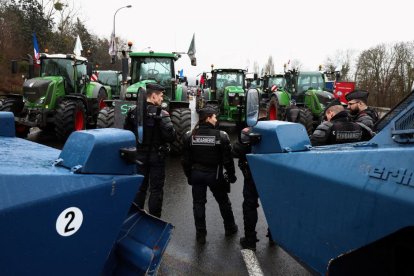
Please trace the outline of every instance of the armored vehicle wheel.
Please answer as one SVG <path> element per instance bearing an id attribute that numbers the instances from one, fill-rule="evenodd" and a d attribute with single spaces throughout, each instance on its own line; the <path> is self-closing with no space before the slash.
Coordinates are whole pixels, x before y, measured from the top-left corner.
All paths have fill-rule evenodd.
<path id="1" fill-rule="evenodd" d="M 181 154 L 182 148 L 183 147 L 182 142 L 182 138 L 185 133 L 191 129 L 191 112 L 190 108 L 178 108 L 171 111 L 171 119 L 177 135 L 176 140 L 172 143 L 171 144 L 171 153 L 175 155 L 177 155 Z"/>
<path id="2" fill-rule="evenodd" d="M 267 109 L 267 120 L 284 120 L 281 109 L 279 103 L 279 102 L 276 96 L 274 96 L 273 95 L 267 105 L 266 111 Z"/>
<path id="3" fill-rule="evenodd" d="M 73 131 L 84 130 L 86 125 L 86 110 L 84 104 L 78 100 L 68 99 L 62 101 L 57 108 L 55 120 L 55 131 L 57 136 L 60 141 L 65 141 Z"/>
<path id="4" fill-rule="evenodd" d="M 0 111 L 9 111 L 14 113 L 14 115 L 15 115 L 21 112 L 24 106 L 22 99 L 18 98 L 3 98 L 5 99 L 0 99 Z"/>
<path id="5" fill-rule="evenodd" d="M 114 108 L 112 107 L 104 107 L 104 108 L 100 110 L 98 115 L 97 122 L 97 128 L 109 128 L 114 126 Z"/>

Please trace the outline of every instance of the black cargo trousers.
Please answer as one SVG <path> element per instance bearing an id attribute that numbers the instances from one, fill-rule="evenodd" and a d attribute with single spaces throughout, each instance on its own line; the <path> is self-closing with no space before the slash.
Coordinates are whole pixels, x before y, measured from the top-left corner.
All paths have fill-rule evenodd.
<path id="1" fill-rule="evenodd" d="M 230 231 L 234 229 L 235 225 L 235 221 L 230 201 L 224 186 L 223 188 L 216 179 L 217 171 L 203 171 L 195 169 L 192 169 L 191 175 L 191 179 L 193 202 L 193 209 L 196 231 L 200 234 L 207 234 L 206 225 L 205 205 L 207 201 L 206 195 L 208 186 L 218 204 L 221 215 L 223 219 L 225 230 Z"/>
<path id="2" fill-rule="evenodd" d="M 245 236 L 247 240 L 256 241 L 257 233 L 255 230 L 258 219 L 258 213 L 257 208 L 259 207 L 258 198 L 259 198 L 257 190 L 248 166 L 246 163 L 242 170 L 244 176 L 243 197 L 243 205 L 242 203 L 244 226 Z"/>
<path id="3" fill-rule="evenodd" d="M 144 163 L 138 167 L 138 174 L 144 175 L 144 179 L 142 184 L 139 189 L 133 202 L 141 209 L 145 208 L 144 207 L 145 201 L 148 189 L 149 188 L 148 210 L 150 214 L 157 217 L 161 217 L 163 198 L 163 191 L 165 180 L 165 156 L 157 151 L 152 151 L 149 153 L 143 152 L 138 154 L 138 160 Z"/>

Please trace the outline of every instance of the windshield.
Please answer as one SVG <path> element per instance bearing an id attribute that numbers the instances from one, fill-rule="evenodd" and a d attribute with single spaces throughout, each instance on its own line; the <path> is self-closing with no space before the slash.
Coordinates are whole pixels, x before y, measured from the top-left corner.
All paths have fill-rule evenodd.
<path id="1" fill-rule="evenodd" d="M 298 77 L 298 84 L 297 91 L 298 93 L 302 93 L 310 89 L 324 90 L 323 89 L 325 85 L 322 75 L 323 74 L 317 73 L 319 74 L 304 74 L 300 73 Z"/>
<path id="2" fill-rule="evenodd" d="M 282 76 L 278 77 L 271 77 L 269 80 L 269 87 L 272 87 L 274 85 L 280 88 L 284 88 L 286 85 L 286 81 L 284 77 Z"/>
<path id="3" fill-rule="evenodd" d="M 98 81 L 105 85 L 115 86 L 118 85 L 121 75 L 114 71 L 108 72 L 103 71 L 99 71 L 98 74 Z"/>
<path id="4" fill-rule="evenodd" d="M 244 74 L 241 72 L 218 72 L 216 78 L 216 83 L 217 89 L 223 89 L 228 86 L 244 86 Z"/>
<path id="5" fill-rule="evenodd" d="M 173 78 L 172 69 L 172 58 L 139 58 L 132 60 L 132 74 L 131 79 L 132 83 L 136 83 L 140 81 L 147 80 L 154 80 L 160 84 L 166 86 L 170 85 L 171 81 L 171 78 Z"/>
<path id="6" fill-rule="evenodd" d="M 41 77 L 50 76 L 61 76 L 67 79 L 68 82 L 73 83 L 74 81 L 74 69 L 72 63 L 73 61 L 69 59 L 42 59 L 41 70 Z M 86 67 L 87 66 L 83 65 L 85 67 L 84 70 L 86 73 Z M 83 66 L 79 65 L 79 69 L 83 68 L 81 67 Z"/>

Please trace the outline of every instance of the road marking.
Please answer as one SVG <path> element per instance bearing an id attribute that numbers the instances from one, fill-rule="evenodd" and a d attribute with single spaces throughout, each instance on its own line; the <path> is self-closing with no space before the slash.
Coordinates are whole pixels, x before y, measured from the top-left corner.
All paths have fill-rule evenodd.
<path id="1" fill-rule="evenodd" d="M 248 249 L 242 249 L 241 252 L 249 274 L 249 276 L 262 276 L 264 275 L 262 271 L 259 263 L 254 252 L 252 250 Z"/>

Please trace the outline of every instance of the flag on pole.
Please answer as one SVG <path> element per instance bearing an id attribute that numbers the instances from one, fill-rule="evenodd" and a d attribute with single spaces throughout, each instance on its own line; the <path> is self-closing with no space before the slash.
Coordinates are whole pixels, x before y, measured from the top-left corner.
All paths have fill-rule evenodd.
<path id="1" fill-rule="evenodd" d="M 191 43 L 190 42 L 190 46 L 187 53 L 190 58 L 191 62 L 192 67 L 193 66 L 196 66 L 196 60 L 195 53 L 196 55 L 195 38 L 195 34 L 194 32 Z"/>
<path id="2" fill-rule="evenodd" d="M 182 78 L 183 78 L 184 74 L 183 76 L 183 69 L 179 70 L 179 77 Z"/>
<path id="3" fill-rule="evenodd" d="M 118 55 L 117 54 L 117 50 L 115 38 L 115 34 L 113 32 L 111 35 L 111 38 L 109 46 L 109 52 L 108 50 L 109 55 L 114 56 Z"/>
<path id="4" fill-rule="evenodd" d="M 73 52 L 75 55 L 80 56 L 81 56 L 81 51 L 83 51 L 83 49 L 80 39 L 79 34 L 76 39 L 75 46 Z"/>
<path id="5" fill-rule="evenodd" d="M 33 33 L 33 38 L 34 54 L 34 58 L 35 64 L 40 64 L 40 55 L 39 48 L 37 40 L 36 35 L 37 34 Z"/>

